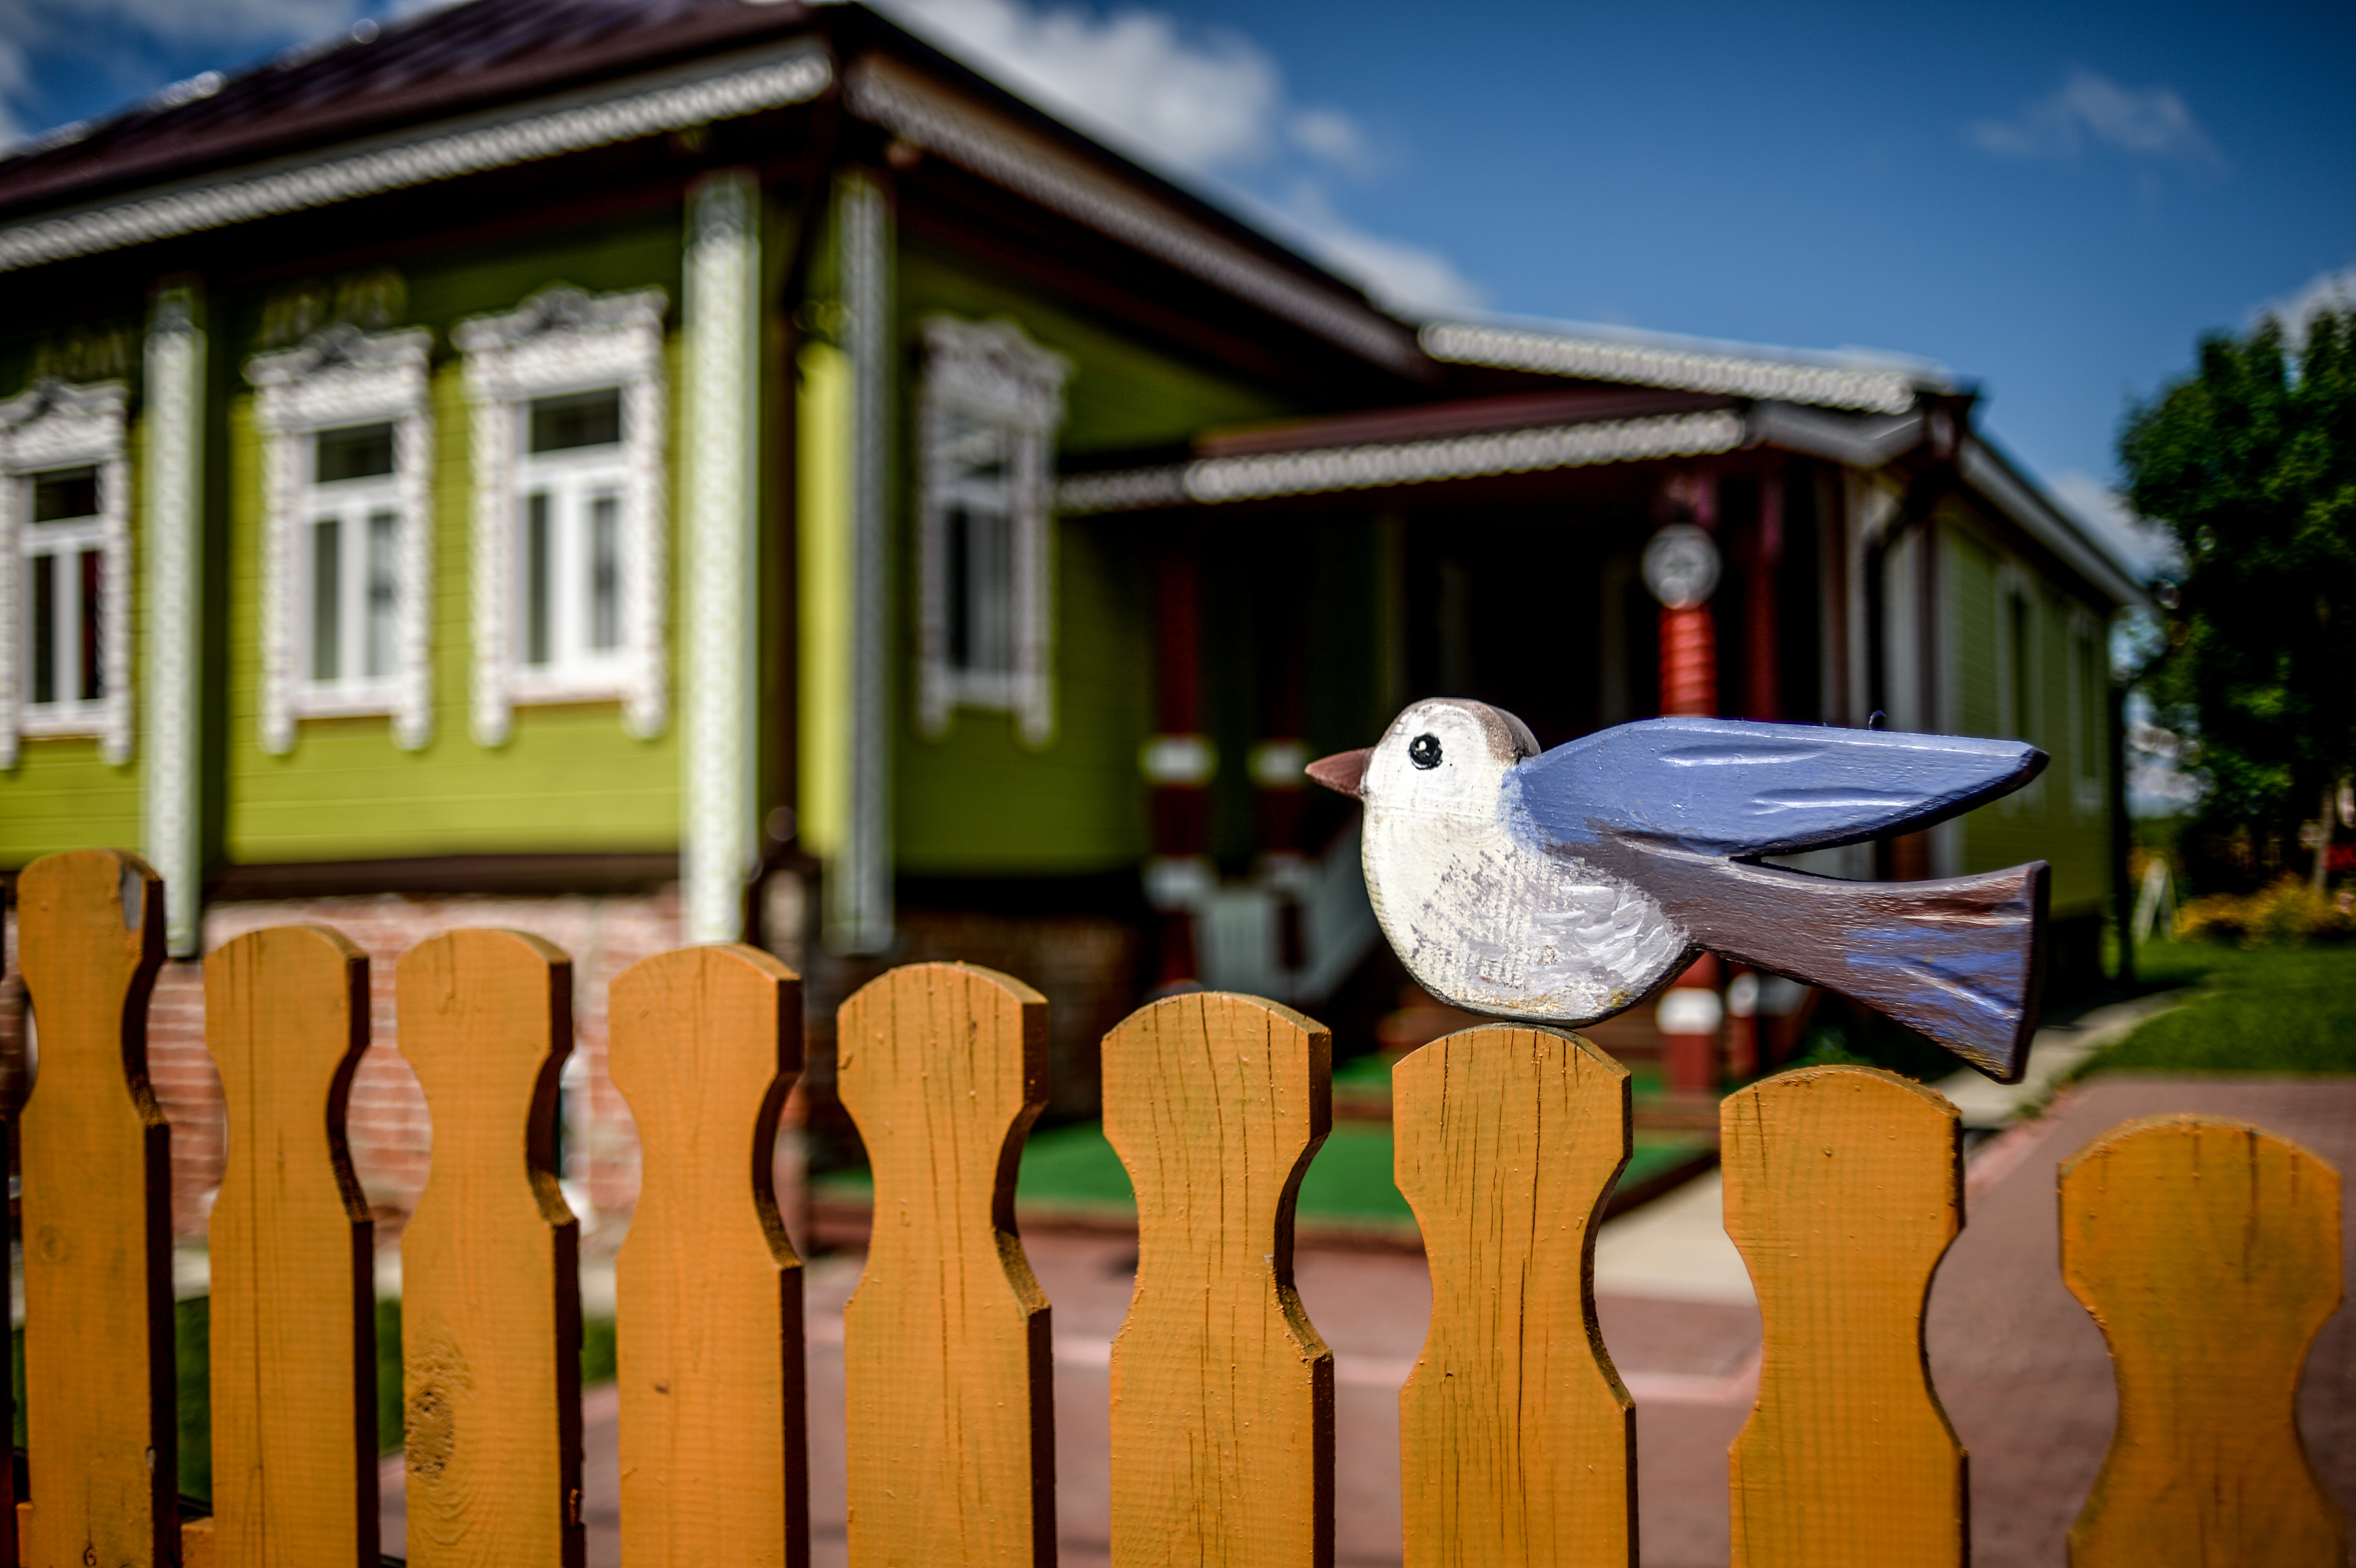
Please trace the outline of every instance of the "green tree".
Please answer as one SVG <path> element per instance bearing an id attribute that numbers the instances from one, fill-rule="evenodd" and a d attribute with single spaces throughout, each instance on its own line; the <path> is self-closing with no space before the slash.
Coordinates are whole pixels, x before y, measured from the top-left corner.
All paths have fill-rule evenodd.
<path id="1" fill-rule="evenodd" d="M 2201 341 L 2197 370 L 2130 411 L 2119 446 L 2133 508 L 2173 532 L 2182 563 L 2160 595 L 2167 605 L 2166 646 L 2146 681 L 2165 722 L 2195 740 L 2197 763 L 2211 782 L 2203 818 L 2211 828 L 2246 829 L 2262 869 L 2308 863 L 2296 833 L 2321 810 L 2328 835 L 2332 795 L 2356 758 L 2356 304 L 2316 312 L 2297 339 L 2270 317 L 2245 336 L 2214 335 Z"/>

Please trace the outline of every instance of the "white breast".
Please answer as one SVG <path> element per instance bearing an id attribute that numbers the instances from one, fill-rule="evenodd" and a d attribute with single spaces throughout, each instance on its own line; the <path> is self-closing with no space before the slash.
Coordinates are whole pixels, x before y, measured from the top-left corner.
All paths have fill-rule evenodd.
<path id="1" fill-rule="evenodd" d="M 1362 858 L 1372 902 L 1386 935 L 1415 979 L 1436 997 L 1469 1010 L 1568 1024 L 1591 1023 L 1622 1009 L 1652 990 L 1687 949 L 1688 937 L 1644 891 L 1588 863 L 1517 844 L 1498 820 L 1388 810 L 1368 802 Z"/>

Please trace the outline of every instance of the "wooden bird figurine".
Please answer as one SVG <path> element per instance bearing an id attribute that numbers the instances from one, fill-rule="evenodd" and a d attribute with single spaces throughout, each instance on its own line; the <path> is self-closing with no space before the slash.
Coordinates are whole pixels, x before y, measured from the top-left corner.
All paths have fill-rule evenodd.
<path id="1" fill-rule="evenodd" d="M 1431 699 L 1408 708 L 1376 746 L 1312 763 L 1311 776 L 1364 802 L 1364 876 L 1383 931 L 1416 980 L 1436 997 L 1476 1013 L 1572 1025 L 1593 1023 L 1646 999 L 1705 950 L 1852 997 L 1912 1027 L 2003 1083 L 2018 1081 L 2035 1024 L 2049 871 L 2043 861 L 1972 877 L 1897 883 L 1847 881 L 1757 863 L 1761 858 L 1853 843 L 1942 821 L 2023 785 L 2045 767 L 2046 754 L 2023 742 L 1678 717 L 1619 725 L 1543 752 L 1519 719 L 1477 701 Z"/>

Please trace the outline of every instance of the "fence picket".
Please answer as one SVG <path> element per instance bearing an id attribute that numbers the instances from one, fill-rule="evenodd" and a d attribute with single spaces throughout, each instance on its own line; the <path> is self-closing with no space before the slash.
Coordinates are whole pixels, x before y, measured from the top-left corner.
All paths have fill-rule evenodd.
<path id="1" fill-rule="evenodd" d="M 1833 1067 L 1778 1074 L 1729 1096 L 1721 1106 L 1726 1230 L 1745 1258 L 1759 1298 L 1764 1337 L 1759 1401 L 1730 1451 L 1733 1563 L 1744 1568 L 1960 1568 L 1965 1549 L 1964 1454 L 1930 1385 L 1921 1328 L 1930 1276 L 1963 1222 L 1958 1115 L 1943 1096 L 1912 1081 L 1873 1068 Z"/>
<path id="2" fill-rule="evenodd" d="M 323 928 L 289 926 L 246 933 L 212 955 L 206 964 L 207 1040 L 220 1072 L 230 1135 L 221 1185 L 210 1218 L 210 1332 L 213 1481 L 212 1548 L 220 1561 L 247 1568 L 309 1568 L 338 1563 L 377 1568 L 379 1554 L 372 1225 L 344 1143 L 348 1084 L 369 1037 L 367 958 L 340 934 Z"/>
<path id="3" fill-rule="evenodd" d="M 178 1562 L 174 1339 L 170 1247 L 168 1127 L 146 1082 L 146 1002 L 163 955 L 162 883 L 142 861 L 123 853 L 94 850 L 52 855 L 30 864 L 17 881 L 21 963 L 37 1036 L 38 1077 L 21 1115 L 29 1499 L 24 1509 L 30 1561 L 39 1564 L 91 1563 L 143 1568 Z"/>
<path id="4" fill-rule="evenodd" d="M 1169 997 L 1134 1012 L 1105 1039 L 1104 1128 L 1128 1170 L 1139 1206 L 1140 1257 L 1132 1307 L 1110 1353 L 1111 1546 L 1116 1565 L 1217 1563 L 1228 1568 L 1323 1568 L 1333 1558 L 1333 1360 L 1292 1289 L 1292 1207 L 1300 1178 L 1331 1127 L 1330 1035 L 1323 1026 L 1284 1006 L 1245 997 L 1206 992 Z"/>
<path id="5" fill-rule="evenodd" d="M 1012 1194 L 1021 1146 L 1046 1099 L 1046 1002 L 1034 989 L 999 973 L 966 965 L 926 964 L 896 968 L 857 991 L 839 1010 L 838 1079 L 841 1102 L 855 1120 L 873 1169 L 873 1221 L 864 1275 L 845 1312 L 849 1551 L 851 1566 L 1051 1563 L 1055 1561 L 1054 1447 L 1049 1308 L 1013 1233 Z"/>
<path id="6" fill-rule="evenodd" d="M 578 1226 L 558 1189 L 553 1163 L 558 1074 L 571 1046 L 571 961 L 541 939 L 509 931 L 458 930 L 426 940 L 401 958 L 396 975 L 401 1050 L 420 1078 L 434 1128 L 429 1179 L 402 1241 L 409 1562 L 420 1568 L 582 1568 L 584 1542 L 582 1526 Z"/>
<path id="7" fill-rule="evenodd" d="M 2297 1425 L 2297 1385 L 2310 1343 L 2341 1299 L 2340 1175 L 2292 1142 L 2235 1120 L 2188 1115 L 2148 1118 L 2116 1128 L 2074 1154 L 2061 1168 L 2062 1256 L 2065 1282 L 2103 1328 L 2115 1369 L 2120 1411 L 2105 1465 L 2069 1540 L 2072 1568 L 2165 1568 L 2171 1563 L 2284 1568 L 2345 1564 L 2349 1553 L 2348 1523 L 2309 1465 Z"/>
<path id="8" fill-rule="evenodd" d="M 781 962 L 748 946 L 702 946 L 647 958 L 617 976 L 611 988 L 609 1068 L 637 1122 L 643 1171 L 639 1200 L 616 1263 L 622 1554 L 633 1568 L 799 1567 L 809 1560 L 801 1270 L 776 1209 L 773 1186 L 774 1149 L 786 1093 L 800 1066 L 800 982 Z"/>
<path id="9" fill-rule="evenodd" d="M 1406 1568 L 1633 1564 L 1634 1409 L 1604 1349 L 1595 1323 L 1590 1265 L 1593 1229 L 1632 1147 L 1628 1071 L 1575 1034 L 1494 1025 L 1460 1032 L 1422 1046 L 1393 1070 L 1397 1183 L 1417 1213 L 1432 1276 L 1433 1316 L 1424 1349 L 1399 1397 Z"/>

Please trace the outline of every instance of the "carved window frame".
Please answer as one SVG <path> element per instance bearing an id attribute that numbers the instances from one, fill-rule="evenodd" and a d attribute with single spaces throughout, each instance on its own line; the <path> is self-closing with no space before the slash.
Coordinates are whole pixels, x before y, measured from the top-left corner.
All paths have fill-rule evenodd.
<path id="1" fill-rule="evenodd" d="M 973 322 L 937 315 L 923 323 L 923 368 L 919 392 L 917 485 L 918 718 L 921 733 L 937 738 L 959 707 L 1009 712 L 1026 745 L 1042 746 L 1053 736 L 1053 508 L 1054 441 L 1064 414 L 1063 387 L 1071 371 L 1068 360 L 1034 344 L 1012 320 Z M 949 442 L 959 420 L 994 426 L 1006 436 L 1007 514 L 1011 539 L 1012 668 L 1003 674 L 964 670 L 952 658 L 951 598 L 962 586 L 953 581 L 948 494 L 955 480 Z"/>
<path id="2" fill-rule="evenodd" d="M 19 760 L 21 739 L 95 735 L 102 759 L 117 766 L 130 760 L 133 742 L 131 579 L 126 387 L 119 381 L 70 385 L 44 379 L 0 405 L 0 767 L 14 767 Z M 101 549 L 100 651 L 102 695 L 92 703 L 56 716 L 30 714 L 23 688 L 25 563 L 33 475 L 81 465 L 94 468 L 99 507 L 96 532 Z"/>
<path id="3" fill-rule="evenodd" d="M 338 323 L 291 349 L 258 356 L 248 363 L 247 379 L 257 389 L 257 425 L 262 439 L 265 516 L 262 558 L 262 671 L 260 720 L 262 748 L 273 755 L 291 752 L 302 719 L 389 715 L 395 743 L 406 751 L 423 749 L 433 736 L 433 427 L 430 406 L 431 333 L 422 328 L 372 335 Z M 397 539 L 394 672 L 381 684 L 314 688 L 303 677 L 300 655 L 307 632 L 304 531 L 309 517 L 316 437 L 324 432 L 378 423 L 391 425 Z"/>
<path id="4" fill-rule="evenodd" d="M 664 636 L 668 566 L 665 464 L 668 408 L 664 325 L 669 297 L 660 288 L 596 295 L 563 284 L 541 290 L 512 312 L 468 318 L 454 329 L 453 340 L 465 356 L 466 394 L 471 406 L 473 507 L 472 531 L 473 731 L 479 744 L 501 745 L 511 733 L 515 705 L 619 700 L 626 731 L 642 740 L 661 733 L 669 719 Z M 521 477 L 531 403 L 540 399 L 609 389 L 620 390 L 626 476 L 620 523 L 622 653 L 605 670 L 594 675 L 526 672 L 518 662 L 516 562 L 520 545 Z"/>

